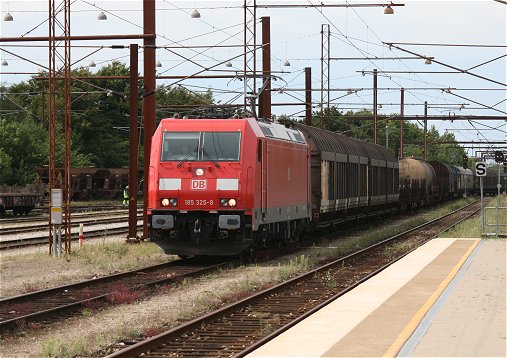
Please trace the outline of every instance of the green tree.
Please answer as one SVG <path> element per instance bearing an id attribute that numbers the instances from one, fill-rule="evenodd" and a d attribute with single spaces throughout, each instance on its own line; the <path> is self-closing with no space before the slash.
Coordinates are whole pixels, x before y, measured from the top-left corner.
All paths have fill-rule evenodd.
<path id="1" fill-rule="evenodd" d="M 99 167 L 120 167 L 128 165 L 129 155 L 129 80 L 118 76 L 129 76 L 129 69 L 125 64 L 115 61 L 96 72 L 101 79 L 86 79 L 93 74 L 86 68 L 72 70 L 71 104 L 72 122 L 72 167 L 94 166 Z M 7 88 L 1 86 L 0 107 L 0 161 L 0 183 L 21 184 L 30 182 L 35 176 L 34 169 L 48 164 L 48 114 L 49 102 L 47 72 L 40 72 L 29 80 L 15 84 Z M 211 104 L 213 100 L 211 92 L 195 93 L 180 86 L 158 86 L 157 91 L 157 105 L 162 108 L 172 105 L 184 105 L 188 104 L 203 105 Z M 56 166 L 63 166 L 64 139 L 62 126 L 64 114 L 63 81 L 56 81 L 56 105 L 58 109 L 56 116 L 57 127 L 56 150 Z M 142 128 L 142 79 L 138 85 L 138 124 Z M 174 112 L 157 111 L 157 119 L 171 116 Z M 140 161 L 143 161 L 142 135 L 140 131 Z"/>
<path id="2" fill-rule="evenodd" d="M 12 177 L 12 167 L 11 169 L 12 162 L 12 158 L 8 155 L 7 155 L 3 149 L 4 148 L 0 148 L 0 185 L 5 185 L 7 184 L 7 180 Z"/>
<path id="3" fill-rule="evenodd" d="M 1 145 L 0 150 L 2 154 L 2 166 L 10 164 L 10 169 L 2 169 L 2 183 L 9 185 L 33 183 L 36 177 L 33 169 L 44 163 L 47 156 L 47 135 L 43 128 L 31 118 L 25 117 L 18 120 L 8 120 L 4 118 L 0 119 L 0 141 Z"/>

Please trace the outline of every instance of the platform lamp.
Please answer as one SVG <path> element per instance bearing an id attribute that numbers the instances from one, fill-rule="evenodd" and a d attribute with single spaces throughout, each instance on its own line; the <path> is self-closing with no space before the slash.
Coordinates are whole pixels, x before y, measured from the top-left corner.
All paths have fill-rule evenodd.
<path id="1" fill-rule="evenodd" d="M 384 11 L 384 14 L 390 15 L 394 14 L 394 12 L 393 8 L 389 5 L 388 4 Z M 392 2 L 391 3 L 392 5 Z"/>
<path id="2" fill-rule="evenodd" d="M 200 18 L 201 16 L 199 12 L 196 8 L 196 0 L 195 2 L 194 9 L 191 14 L 191 18 Z"/>
<path id="3" fill-rule="evenodd" d="M 196 9 L 194 9 L 191 14 L 191 18 L 200 18 L 201 16 L 198 10 Z"/>
<path id="4" fill-rule="evenodd" d="M 102 11 L 101 10 L 97 16 L 97 20 L 107 20 L 107 18 L 106 14 Z"/>
<path id="5" fill-rule="evenodd" d="M 13 21 L 13 17 L 8 11 L 3 17 L 3 21 Z"/>

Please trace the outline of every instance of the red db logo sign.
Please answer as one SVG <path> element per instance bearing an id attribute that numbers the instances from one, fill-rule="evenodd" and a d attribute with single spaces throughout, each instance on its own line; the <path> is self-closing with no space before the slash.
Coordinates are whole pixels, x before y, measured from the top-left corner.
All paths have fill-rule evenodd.
<path id="1" fill-rule="evenodd" d="M 191 189 L 194 190 L 206 190 L 206 180 L 191 180 Z"/>

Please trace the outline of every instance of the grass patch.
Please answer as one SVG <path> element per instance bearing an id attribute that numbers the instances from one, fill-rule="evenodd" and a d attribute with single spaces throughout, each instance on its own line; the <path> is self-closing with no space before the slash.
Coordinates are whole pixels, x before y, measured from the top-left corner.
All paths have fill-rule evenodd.
<path id="1" fill-rule="evenodd" d="M 43 357 L 59 358 L 63 358 L 81 356 L 85 353 L 85 344 L 81 341 L 76 341 L 70 344 L 66 344 L 59 338 L 50 338 L 43 344 L 42 353 Z"/>
<path id="2" fill-rule="evenodd" d="M 459 224 L 453 228 L 439 235 L 439 237 L 446 238 L 482 238 L 482 214 L 479 213 L 478 215 Z M 507 228 L 506 226 L 499 226 L 507 224 L 507 220 L 506 209 L 499 209 L 498 214 L 498 220 L 499 224 L 498 231 L 499 234 L 506 234 Z M 496 207 L 499 200 L 499 206 L 506 206 L 507 197 L 504 194 L 499 197 L 487 198 L 485 200 L 487 207 Z M 487 209 L 486 216 L 486 223 L 490 225 L 495 225 L 496 221 L 496 213 L 494 209 Z M 495 226 L 486 226 L 486 232 L 495 232 Z"/>
<path id="3" fill-rule="evenodd" d="M 85 265 L 107 271 L 126 270 L 130 270 L 149 265 L 158 262 L 167 261 L 168 256 L 163 253 L 157 245 L 150 243 L 143 243 L 139 245 L 130 245 L 123 242 L 104 242 L 86 246 L 81 249 L 72 251 L 68 258 L 71 260 L 77 260 Z"/>
<path id="4" fill-rule="evenodd" d="M 333 239 L 328 248 L 323 245 L 315 252 L 310 260 L 315 260 L 320 264 L 340 258 L 356 251 L 413 228 L 451 212 L 469 203 L 473 202 L 475 198 L 467 197 L 469 198 L 456 200 L 417 212 L 417 215 L 411 217 L 412 213 L 402 217 L 397 216 L 396 218 L 387 220 L 386 224 L 380 225 L 378 221 L 369 225 L 362 224 L 368 228 L 359 232 L 354 232 L 352 236 L 345 237 L 342 239 Z M 385 254 L 388 255 L 394 254 L 391 252 Z"/>
<path id="5" fill-rule="evenodd" d="M 307 270 L 311 267 L 310 262 L 309 256 L 301 255 L 294 258 L 290 260 L 287 264 L 279 264 L 278 269 L 278 274 L 277 281 L 284 281 L 297 274 L 302 271 Z"/>

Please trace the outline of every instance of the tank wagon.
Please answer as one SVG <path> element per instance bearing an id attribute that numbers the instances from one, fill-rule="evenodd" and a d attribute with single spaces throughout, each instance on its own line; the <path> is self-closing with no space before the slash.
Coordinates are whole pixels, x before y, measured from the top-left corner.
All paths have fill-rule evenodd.
<path id="1" fill-rule="evenodd" d="M 436 193 L 439 189 L 435 187 L 436 179 L 436 174 L 434 168 L 428 162 L 413 158 L 404 158 L 399 161 L 400 207 L 404 210 L 416 208 L 421 206 L 425 206 L 436 200 Z"/>
<path id="2" fill-rule="evenodd" d="M 318 226 L 325 226 L 366 216 L 397 210 L 399 198 L 398 187 L 398 162 L 390 152 L 379 146 L 300 124 L 290 126 L 248 118 L 219 120 L 215 119 L 186 119 L 173 118 L 162 120 L 153 137 L 148 188 L 148 218 L 151 238 L 168 253 L 182 256 L 195 255 L 233 255 L 249 248 L 262 247 L 271 243 L 282 244 L 297 241 L 302 231 Z"/>
<path id="3" fill-rule="evenodd" d="M 44 198 L 44 185 L 37 185 L 28 185 L 23 187 L 17 186 L 0 186 L 0 216 L 6 215 L 7 211 L 11 211 L 15 215 L 29 214 L 34 208 L 43 204 Z"/>

